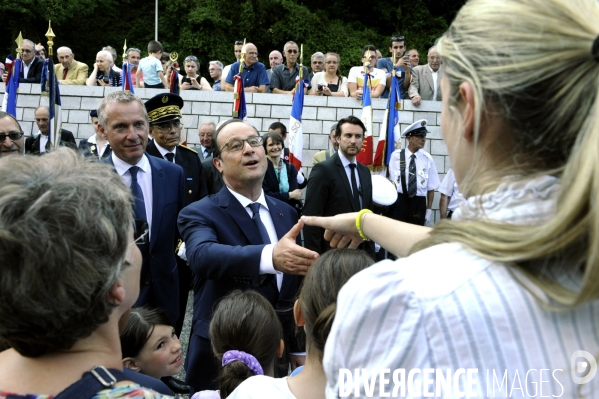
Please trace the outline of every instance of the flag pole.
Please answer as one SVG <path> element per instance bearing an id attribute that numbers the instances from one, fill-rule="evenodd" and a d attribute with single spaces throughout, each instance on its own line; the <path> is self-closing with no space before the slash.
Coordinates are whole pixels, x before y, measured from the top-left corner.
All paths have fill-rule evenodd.
<path id="1" fill-rule="evenodd" d="M 49 90 L 50 95 L 49 102 L 49 107 L 54 107 L 53 113 L 55 117 L 53 119 L 53 129 L 51 129 L 53 136 L 49 138 L 51 141 L 52 149 L 56 149 L 60 142 L 61 130 L 59 118 L 57 116 L 60 112 L 55 102 L 55 98 L 51 98 L 56 96 L 57 85 L 57 81 L 54 76 L 53 63 L 52 61 L 54 41 L 52 40 L 56 37 L 51 27 L 51 20 L 49 20 L 49 25 L 48 30 L 45 35 L 47 39 L 49 60 L 46 61 L 48 68 L 53 70 L 47 74 L 53 78 L 51 79 L 47 79 L 46 83 L 48 88 L 52 84 L 52 90 Z"/>
<path id="2" fill-rule="evenodd" d="M 243 119 L 243 114 L 241 118 L 240 117 L 240 113 L 243 113 L 243 108 L 246 106 L 241 104 L 245 102 L 245 95 L 243 87 L 243 81 L 241 77 L 245 63 L 246 45 L 246 38 L 244 38 L 243 46 L 242 46 L 239 64 L 239 70 L 238 74 L 234 79 L 234 100 L 232 116 L 234 118 L 238 118 Z M 242 100 L 242 92 L 244 97 Z"/>
<path id="3" fill-rule="evenodd" d="M 17 45 L 16 54 L 17 52 L 17 59 L 22 59 L 21 55 L 22 51 L 22 47 L 23 41 L 22 34 L 20 31 L 19 35 L 15 41 Z"/>

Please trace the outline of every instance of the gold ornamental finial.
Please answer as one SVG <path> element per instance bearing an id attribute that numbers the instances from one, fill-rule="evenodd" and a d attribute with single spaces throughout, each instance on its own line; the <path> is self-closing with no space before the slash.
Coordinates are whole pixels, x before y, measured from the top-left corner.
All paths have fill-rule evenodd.
<path id="1" fill-rule="evenodd" d="M 20 59 L 21 57 L 23 40 L 21 32 L 20 31 L 19 35 L 15 41 L 17 45 L 16 54 L 17 52 L 17 59 Z"/>
<path id="2" fill-rule="evenodd" d="M 51 58 L 53 55 L 53 44 L 54 44 L 53 40 L 55 36 L 55 35 L 52 30 L 51 25 L 51 21 L 49 21 L 49 26 L 48 30 L 45 35 L 49 41 L 47 42 L 49 50 L 48 51 L 48 56 Z"/>
<path id="3" fill-rule="evenodd" d="M 244 37 L 244 42 L 241 51 L 240 61 L 239 72 L 240 76 L 242 74 L 244 65 L 245 63 L 246 45 L 246 40 Z"/>
<path id="4" fill-rule="evenodd" d="M 123 62 L 124 64 L 127 58 L 127 47 L 126 40 L 125 38 L 123 49 L 123 54 L 122 56 Z"/>
<path id="5" fill-rule="evenodd" d="M 303 44 L 300 44 L 300 53 L 299 60 L 300 58 L 299 67 L 299 74 L 300 80 L 303 79 Z"/>
<path id="6" fill-rule="evenodd" d="M 169 56 L 169 58 L 173 63 L 177 63 L 178 57 L 178 53 L 176 52 L 171 52 Z"/>

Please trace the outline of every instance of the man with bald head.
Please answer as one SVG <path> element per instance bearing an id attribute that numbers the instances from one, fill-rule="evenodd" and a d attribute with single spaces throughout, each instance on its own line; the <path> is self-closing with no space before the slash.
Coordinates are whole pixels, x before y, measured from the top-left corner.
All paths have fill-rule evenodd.
<path id="1" fill-rule="evenodd" d="M 0 111 L 0 157 L 12 155 L 23 155 L 23 150 L 24 140 L 23 138 L 24 134 L 17 120 L 11 115 L 3 111 Z"/>
<path id="2" fill-rule="evenodd" d="M 36 135 L 27 138 L 25 144 L 25 152 L 29 154 L 40 155 L 50 151 L 52 147 L 52 143 L 48 136 L 50 124 L 51 122 L 49 116 L 49 108 L 46 106 L 41 106 L 36 109 L 34 114 L 36 123 L 39 130 Z M 61 135 L 59 145 L 76 149 L 76 142 L 72 132 L 64 129 L 60 129 Z"/>
<path id="3" fill-rule="evenodd" d="M 57 53 L 60 64 L 54 65 L 55 74 L 58 80 L 59 84 L 70 85 L 85 85 L 88 74 L 88 65 L 75 60 L 75 56 L 71 49 L 65 46 L 58 48 Z"/>
<path id="4" fill-rule="evenodd" d="M 427 57 L 427 65 L 416 66 L 413 70 L 412 79 L 408 93 L 414 105 L 420 105 L 422 100 L 427 101 L 442 101 L 442 94 L 440 88 L 442 73 L 441 62 L 441 58 L 436 48 L 434 46 L 429 49 Z"/>
<path id="5" fill-rule="evenodd" d="M 252 43 L 247 43 L 245 46 L 245 62 L 243 67 L 242 76 L 245 92 L 258 93 L 266 93 L 266 87 L 269 83 L 269 79 L 264 65 L 258 61 L 258 51 L 256 46 Z M 227 84 L 225 88 L 226 91 L 233 91 L 234 87 L 234 76 L 239 74 L 240 60 L 231 66 L 229 73 L 225 80 Z"/>
<path id="6" fill-rule="evenodd" d="M 22 61 L 19 82 L 22 83 L 40 83 L 42 73 L 43 61 L 35 56 L 35 44 L 30 40 L 24 38 L 21 48 L 22 48 L 21 57 Z M 4 73 L 2 79 L 5 83 L 8 77 L 8 73 Z"/>
<path id="7" fill-rule="evenodd" d="M 273 70 L 276 66 L 281 65 L 283 61 L 283 57 L 281 53 L 277 50 L 273 50 L 269 55 L 269 61 L 270 69 L 267 70 L 267 75 L 269 79 L 270 82 L 271 79 Z M 267 88 L 267 93 L 272 93 L 269 83 L 269 85 Z"/>
<path id="8" fill-rule="evenodd" d="M 294 352 L 303 350 L 294 339 L 294 325 L 291 311 L 300 282 L 299 275 L 304 275 L 318 255 L 314 252 L 301 247 L 296 240 L 302 226 L 295 209 L 285 203 L 264 194 L 262 183 L 267 170 L 267 160 L 262 138 L 254 127 L 238 120 L 228 120 L 218 127 L 212 140 L 213 163 L 223 178 L 225 185 L 217 194 L 209 196 L 184 208 L 179 215 L 178 224 L 181 235 L 186 244 L 186 255 L 194 276 L 194 307 L 193 324 L 186 364 L 187 373 L 186 382 L 196 391 L 206 389 L 216 389 L 215 379 L 217 372 L 208 331 L 214 308 L 220 299 L 232 291 L 252 289 L 263 295 L 276 309 L 284 329 L 285 346 Z M 288 368 L 287 364 L 282 372 L 286 375 Z"/>

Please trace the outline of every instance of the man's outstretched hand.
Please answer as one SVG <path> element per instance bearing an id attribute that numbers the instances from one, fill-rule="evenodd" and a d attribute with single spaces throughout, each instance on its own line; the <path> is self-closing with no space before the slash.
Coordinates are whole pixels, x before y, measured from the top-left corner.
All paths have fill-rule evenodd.
<path id="1" fill-rule="evenodd" d="M 287 234 L 280 239 L 273 249 L 273 264 L 275 269 L 285 273 L 299 275 L 305 275 L 310 267 L 316 260 L 320 256 L 315 252 L 297 245 L 296 238 L 303 228 L 303 222 L 299 221 Z"/>

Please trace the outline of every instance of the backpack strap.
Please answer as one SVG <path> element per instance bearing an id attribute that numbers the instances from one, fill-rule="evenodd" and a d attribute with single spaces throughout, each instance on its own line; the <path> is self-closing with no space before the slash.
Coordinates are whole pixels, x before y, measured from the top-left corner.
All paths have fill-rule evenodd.
<path id="1" fill-rule="evenodd" d="M 124 373 L 115 369 L 107 369 L 102 366 L 95 366 L 89 371 L 84 373 L 81 379 L 71 385 L 54 397 L 56 399 L 91 399 L 95 397 L 100 390 L 112 388 L 118 382 L 128 380 Z"/>

